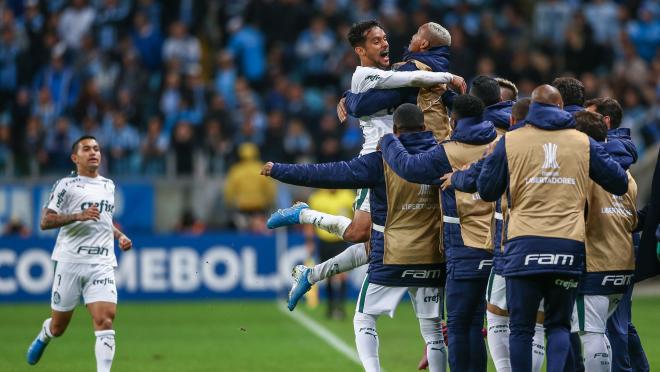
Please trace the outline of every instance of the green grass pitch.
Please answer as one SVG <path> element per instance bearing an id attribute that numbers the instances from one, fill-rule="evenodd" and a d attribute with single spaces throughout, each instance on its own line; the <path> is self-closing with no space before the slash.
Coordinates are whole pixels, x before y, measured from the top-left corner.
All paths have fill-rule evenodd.
<path id="1" fill-rule="evenodd" d="M 117 351 L 113 367 L 114 371 L 360 371 L 356 363 L 329 346 L 317 336 L 298 324 L 294 319 L 283 313 L 276 302 L 254 301 L 169 303 L 165 302 L 134 303 L 120 303 L 115 326 L 117 333 Z M 38 304 L 0 304 L 0 371 L 90 371 L 95 369 L 94 342 L 91 320 L 85 308 L 79 307 L 73 321 L 65 335 L 51 343 L 38 366 L 28 366 L 25 361 L 25 351 L 48 312 L 48 303 Z M 423 344 L 410 304 L 404 301 L 393 320 L 383 316 L 379 321 L 381 363 L 387 371 L 414 371 L 423 350 Z M 634 321 L 640 334 L 652 368 L 660 365 L 660 333 L 659 320 L 660 298 L 636 298 L 633 305 Z M 323 304 L 312 311 L 302 306 L 297 311 L 302 311 L 353 348 L 352 305 L 345 321 L 325 320 Z"/>

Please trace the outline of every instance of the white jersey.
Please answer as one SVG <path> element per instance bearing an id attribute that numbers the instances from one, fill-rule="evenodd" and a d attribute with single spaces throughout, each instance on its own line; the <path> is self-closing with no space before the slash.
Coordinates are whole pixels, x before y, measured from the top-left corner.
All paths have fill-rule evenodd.
<path id="1" fill-rule="evenodd" d="M 351 93 L 363 93 L 371 89 L 391 89 L 403 87 L 418 86 L 428 86 L 452 82 L 453 75 L 449 73 L 439 72 L 417 71 L 397 71 L 385 70 L 369 67 L 358 66 L 352 76 Z M 385 109 L 368 116 L 359 117 L 360 124 L 364 137 L 364 142 L 360 155 L 364 155 L 370 153 L 375 152 L 380 138 L 384 135 L 393 132 L 393 110 L 389 109 Z"/>
<path id="2" fill-rule="evenodd" d="M 48 203 L 45 208 L 52 210 L 59 214 L 71 214 L 78 213 L 94 205 L 99 209 L 100 215 L 99 221 L 77 221 L 60 228 L 52 257 L 56 261 L 75 263 L 117 265 L 114 250 L 113 216 L 114 208 L 114 194 L 115 186 L 112 180 L 99 176 L 95 178 L 80 176 L 69 176 L 61 179 L 54 184 Z"/>

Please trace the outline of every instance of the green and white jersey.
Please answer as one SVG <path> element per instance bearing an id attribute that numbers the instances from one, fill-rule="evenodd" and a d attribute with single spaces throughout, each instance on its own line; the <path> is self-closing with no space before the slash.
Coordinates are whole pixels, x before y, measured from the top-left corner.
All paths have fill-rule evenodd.
<path id="1" fill-rule="evenodd" d="M 61 262 L 93 264 L 101 264 L 117 266 L 114 250 L 113 215 L 114 209 L 114 196 L 115 186 L 112 180 L 99 176 L 95 178 L 80 176 L 62 178 L 55 183 L 45 208 L 52 210 L 59 214 L 71 214 L 78 213 L 94 205 L 99 209 L 100 217 L 99 221 L 78 221 L 60 228 L 52 256 L 53 260 Z"/>
<path id="2" fill-rule="evenodd" d="M 371 89 L 390 89 L 415 86 L 429 86 L 451 82 L 453 75 L 449 73 L 441 72 L 417 71 L 399 71 L 385 70 L 369 67 L 358 66 L 352 76 L 351 93 L 363 93 Z M 393 123 L 392 110 L 385 109 L 368 116 L 363 116 L 359 118 L 361 130 L 363 131 L 364 141 L 360 155 L 364 155 L 370 153 L 375 152 L 380 138 L 384 135 L 393 132 Z"/>

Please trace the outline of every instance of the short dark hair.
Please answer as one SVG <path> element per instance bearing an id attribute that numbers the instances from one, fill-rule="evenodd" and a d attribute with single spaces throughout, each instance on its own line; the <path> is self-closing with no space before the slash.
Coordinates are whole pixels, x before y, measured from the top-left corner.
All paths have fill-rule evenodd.
<path id="1" fill-rule="evenodd" d="M 527 115 L 531 102 L 531 98 L 523 98 L 516 101 L 516 102 L 512 107 L 512 112 L 511 114 L 515 121 L 519 121 L 524 119 Z"/>
<path id="2" fill-rule="evenodd" d="M 595 112 L 585 111 L 574 113 L 574 118 L 576 122 L 576 129 L 586 134 L 598 142 L 604 142 L 607 136 L 607 127 L 603 120 L 603 115 Z"/>
<path id="3" fill-rule="evenodd" d="M 393 120 L 395 128 L 399 131 L 416 131 L 421 130 L 424 126 L 424 115 L 420 108 L 417 105 L 409 103 L 404 103 L 395 110 L 393 114 Z"/>
<path id="4" fill-rule="evenodd" d="M 596 110 L 595 111 L 604 116 L 610 116 L 610 128 L 615 129 L 619 127 L 621 123 L 622 119 L 622 108 L 618 101 L 612 98 L 608 97 L 602 97 L 589 100 L 584 103 L 584 107 L 587 108 L 591 106 L 595 106 Z"/>
<path id="5" fill-rule="evenodd" d="M 489 106 L 497 103 L 501 101 L 500 94 L 500 87 L 497 81 L 489 76 L 481 75 L 474 78 L 471 84 L 470 93 L 471 95 L 475 96 L 481 100 L 485 106 Z"/>
<path id="6" fill-rule="evenodd" d="M 507 89 L 511 91 L 512 95 L 510 98 L 510 100 L 516 101 L 518 97 L 518 89 L 516 85 L 512 82 L 506 79 L 498 77 L 495 77 L 497 78 L 493 78 L 498 82 L 499 87 Z"/>
<path id="7" fill-rule="evenodd" d="M 575 78 L 571 77 L 561 77 L 554 79 L 551 85 L 555 87 L 559 92 L 562 98 L 564 106 L 573 105 L 577 105 L 582 106 L 584 102 L 585 90 L 584 84 L 579 80 Z"/>
<path id="8" fill-rule="evenodd" d="M 83 135 L 74 142 L 71 148 L 71 154 L 75 154 L 76 153 L 78 148 L 78 144 L 82 141 L 88 139 L 92 139 L 98 142 L 96 138 L 94 136 L 88 135 Z"/>
<path id="9" fill-rule="evenodd" d="M 363 46 L 366 39 L 366 35 L 369 30 L 375 27 L 383 28 L 379 22 L 375 20 L 369 20 L 355 23 L 351 26 L 347 35 L 347 39 L 352 47 Z"/>
<path id="10" fill-rule="evenodd" d="M 455 97 L 452 106 L 452 110 L 458 119 L 470 117 L 474 117 L 481 116 L 484 110 L 484 104 L 480 98 L 466 94 Z"/>

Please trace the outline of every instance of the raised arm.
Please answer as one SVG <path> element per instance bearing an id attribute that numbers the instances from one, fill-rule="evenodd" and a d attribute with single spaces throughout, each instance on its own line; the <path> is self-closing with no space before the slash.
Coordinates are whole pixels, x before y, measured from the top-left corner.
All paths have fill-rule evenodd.
<path id="1" fill-rule="evenodd" d="M 403 102 L 403 94 L 397 89 L 371 89 L 361 93 L 356 93 L 347 92 L 345 95 L 345 106 L 348 114 L 354 117 L 368 116 L 382 110 L 396 107 Z"/>
<path id="2" fill-rule="evenodd" d="M 397 137 L 392 134 L 386 134 L 381 140 L 381 148 L 384 159 L 397 175 L 409 182 L 433 185 L 441 185 L 440 177 L 446 173 L 451 172 L 451 167 L 443 147 L 438 145 L 432 150 L 428 152 L 412 155 L 407 150 L 401 143 Z"/>
<path id="3" fill-rule="evenodd" d="M 450 73 L 443 72 L 417 71 L 384 71 L 384 72 L 376 82 L 375 88 L 386 89 L 414 86 L 415 87 L 428 87 L 440 84 L 451 84 L 457 76 Z"/>
<path id="4" fill-rule="evenodd" d="M 589 138 L 590 144 L 589 175 L 591 179 L 602 187 L 607 191 L 618 196 L 623 195 L 628 191 L 628 177 L 624 169 L 607 153 L 603 147 L 594 140 Z"/>
<path id="5" fill-rule="evenodd" d="M 490 202 L 495 201 L 505 192 L 508 185 L 508 163 L 506 155 L 505 140 L 503 136 L 496 144 L 492 153 L 484 159 L 477 181 L 477 189 L 482 199 Z"/>
<path id="6" fill-rule="evenodd" d="M 355 158 L 347 162 L 340 162 L 316 164 L 291 164 L 267 163 L 262 172 L 263 175 L 269 176 L 282 182 L 295 185 L 310 187 L 332 189 L 369 188 L 374 186 L 383 181 L 383 171 L 382 158 L 380 153 L 373 153 Z"/>

